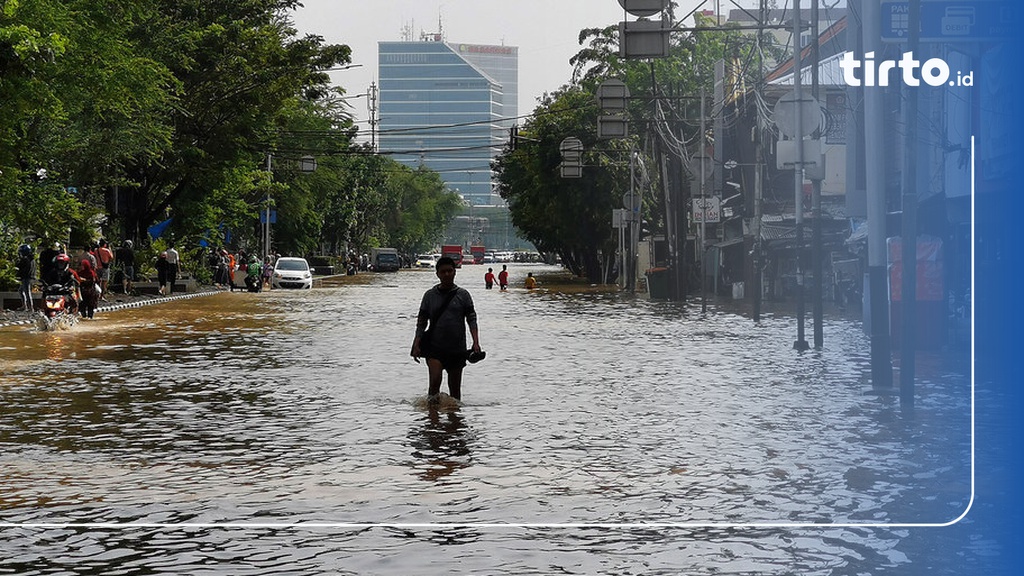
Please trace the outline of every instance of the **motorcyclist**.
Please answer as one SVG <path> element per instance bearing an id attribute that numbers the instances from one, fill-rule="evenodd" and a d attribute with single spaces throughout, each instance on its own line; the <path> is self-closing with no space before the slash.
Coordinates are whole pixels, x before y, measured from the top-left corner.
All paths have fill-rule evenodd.
<path id="1" fill-rule="evenodd" d="M 262 287 L 261 275 L 262 273 L 262 267 L 258 255 L 254 253 L 250 255 L 246 270 L 247 270 L 245 281 L 247 287 L 250 292 L 260 292 Z"/>
<path id="2" fill-rule="evenodd" d="M 68 293 L 68 309 L 73 312 L 77 311 L 78 305 L 77 288 L 79 280 L 77 275 L 74 270 L 70 269 L 70 258 L 67 254 L 61 253 L 54 258 L 55 266 L 48 270 L 43 280 L 44 284 L 44 297 L 48 291 L 48 287 L 58 285 L 67 289 Z"/>

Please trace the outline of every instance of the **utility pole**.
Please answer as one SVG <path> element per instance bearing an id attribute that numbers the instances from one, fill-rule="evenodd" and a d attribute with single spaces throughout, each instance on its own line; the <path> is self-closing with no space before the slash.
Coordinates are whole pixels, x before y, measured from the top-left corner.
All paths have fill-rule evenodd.
<path id="1" fill-rule="evenodd" d="M 804 246 L 803 237 L 803 202 L 804 158 L 802 115 L 799 111 L 795 116 L 795 127 L 797 150 L 797 157 L 794 169 L 794 187 L 797 271 L 797 338 L 792 347 L 799 351 L 808 350 L 809 346 L 805 339 L 805 301 L 803 251 Z M 802 71 L 800 37 L 802 26 L 800 15 L 800 0 L 794 0 L 793 21 L 793 53 L 794 91 L 795 99 L 799 107 L 803 105 L 801 74 Z"/>
<path id="2" fill-rule="evenodd" d="M 902 202 L 902 308 L 900 380 L 900 404 L 903 409 L 912 410 L 914 402 L 916 340 L 917 238 L 917 174 L 918 88 L 905 85 L 906 97 L 905 119 L 906 123 Z M 909 37 L 908 52 L 918 54 L 920 27 L 920 0 L 909 0 Z"/>
<path id="3" fill-rule="evenodd" d="M 753 288 L 754 292 L 753 313 L 753 319 L 755 323 L 760 322 L 760 317 L 763 292 L 761 226 L 763 186 L 762 173 L 764 160 L 763 145 L 763 134 L 761 122 L 761 114 L 756 114 L 757 120 L 755 136 L 754 197 L 754 219 L 752 225 L 754 238 L 752 262 L 753 266 Z M 765 0 L 760 0 L 759 5 L 758 23 L 763 25 L 766 9 Z M 763 30 L 756 31 L 756 40 L 758 48 L 760 47 L 761 35 Z"/>
<path id="4" fill-rule="evenodd" d="M 876 391 L 889 392 L 892 388 L 891 338 L 889 332 L 889 305 L 886 258 L 886 193 L 883 126 L 885 113 L 882 90 L 877 89 L 864 89 L 864 148 L 867 201 L 868 239 L 868 287 L 870 310 L 872 385 Z M 861 17 L 864 58 L 881 52 L 881 24 L 880 3 L 870 0 L 859 3 L 863 10 Z"/>
<path id="5" fill-rule="evenodd" d="M 757 121 L 754 181 L 754 214 L 752 226 L 752 231 L 754 236 L 753 253 L 753 288 L 754 292 L 753 319 L 755 323 L 760 321 L 760 317 L 762 301 L 763 282 L 762 271 L 762 253 L 761 230 L 763 184 L 762 175 L 764 158 L 763 149 L 763 136 L 761 124 L 761 116 L 758 115 Z"/>
<path id="6" fill-rule="evenodd" d="M 815 170 L 816 175 L 812 179 L 812 267 L 812 275 L 814 283 L 811 292 L 812 296 L 813 336 L 814 348 L 820 350 L 823 346 L 823 313 L 822 276 L 823 272 L 822 221 L 821 197 L 822 179 L 818 177 L 824 175 L 824 170 Z M 811 19 L 812 62 L 811 73 L 813 99 L 818 102 L 819 90 L 819 27 L 818 0 L 812 0 Z M 820 132 L 815 134 L 820 138 Z"/>
<path id="7" fill-rule="evenodd" d="M 375 83 L 372 82 L 368 90 L 368 103 L 369 121 L 371 137 L 371 150 L 376 152 L 377 148 L 376 143 L 376 128 L 378 121 L 376 116 L 377 110 L 377 87 Z"/>
<path id="8" fill-rule="evenodd" d="M 701 215 L 700 238 L 700 273 L 701 295 L 701 313 L 706 313 L 707 309 L 706 286 L 706 219 L 707 213 L 706 209 L 705 172 L 705 161 L 704 163 L 706 126 L 705 107 L 705 90 L 702 82 L 700 96 L 700 133 L 698 139 L 700 168 L 699 172 L 700 184 L 700 211 Z"/>

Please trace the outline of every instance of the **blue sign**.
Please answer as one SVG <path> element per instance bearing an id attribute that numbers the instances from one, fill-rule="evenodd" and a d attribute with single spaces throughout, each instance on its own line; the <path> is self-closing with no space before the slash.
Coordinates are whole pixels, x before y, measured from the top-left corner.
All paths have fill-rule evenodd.
<path id="1" fill-rule="evenodd" d="M 1019 11 L 1015 2 L 1004 1 L 1000 2 L 930 2 L 925 0 L 920 3 L 920 42 L 973 42 L 1011 37 L 1015 28 L 1018 24 L 1017 15 Z M 909 2 L 882 2 L 881 7 L 881 35 L 884 42 L 904 42 L 909 40 Z"/>
<path id="2" fill-rule="evenodd" d="M 264 225 L 267 221 L 267 210 L 260 210 L 260 223 Z M 277 220 L 277 214 L 276 210 L 270 210 L 270 224 L 276 224 Z"/>

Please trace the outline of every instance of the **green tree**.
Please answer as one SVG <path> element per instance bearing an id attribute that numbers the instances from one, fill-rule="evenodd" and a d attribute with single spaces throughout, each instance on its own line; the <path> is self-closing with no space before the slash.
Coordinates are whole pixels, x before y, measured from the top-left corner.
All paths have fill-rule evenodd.
<path id="1" fill-rule="evenodd" d="M 299 98 L 314 100 L 328 96 L 328 77 L 323 70 L 351 61 L 348 46 L 325 45 L 319 36 L 299 37 L 284 13 L 298 5 L 298 0 L 160 0 L 128 33 L 142 52 L 166 65 L 181 87 L 168 117 L 172 131 L 172 147 L 157 157 L 139 156 L 126 169 L 126 176 L 133 186 L 126 221 L 135 227 L 135 235 L 142 235 L 146 226 L 193 203 L 202 202 L 210 190 L 226 183 L 223 174 L 239 170 L 262 171 L 265 156 L 276 144 L 268 139 L 288 104 Z M 246 188 L 235 190 L 235 196 L 243 197 L 250 191 Z M 176 231 L 191 214 L 175 220 Z"/>
<path id="2" fill-rule="evenodd" d="M 578 39 L 583 47 L 571 60 L 574 70 L 572 83 L 544 99 L 519 132 L 521 138 L 512 149 L 506 149 L 495 163 L 500 192 L 509 205 L 513 222 L 540 250 L 557 252 L 569 268 L 595 282 L 602 281 L 615 245 L 611 227 L 611 209 L 621 207 L 620 197 L 629 187 L 629 173 L 626 167 L 631 149 L 635 146 L 646 166 L 670 165 L 674 182 L 659 182 L 660 170 L 651 170 L 655 186 L 684 186 L 678 175 L 689 167 L 683 160 L 715 140 L 710 131 L 699 135 L 699 104 L 694 97 L 702 86 L 712 95 L 714 61 L 723 58 L 741 68 L 730 73 L 751 83 L 760 81 L 760 54 L 753 52 L 751 40 L 736 31 L 701 31 L 673 34 L 668 58 L 644 61 L 619 58 L 617 27 L 582 30 Z M 632 94 L 626 111 L 633 137 L 627 140 L 596 142 L 597 107 L 593 100 L 599 84 L 610 77 L 624 81 Z M 559 142 L 570 135 L 581 139 L 585 149 L 583 178 L 573 180 L 558 178 Z M 664 227 L 664 203 L 646 194 L 644 201 L 644 219 Z M 715 23 L 697 14 L 697 26 L 711 27 Z M 677 208 L 685 227 L 685 199 Z M 682 142 L 691 142 L 689 151 Z"/>
<path id="3" fill-rule="evenodd" d="M 415 170 L 395 163 L 396 168 L 392 173 L 391 188 L 399 199 L 397 210 L 393 211 L 389 220 L 388 233 L 391 245 L 403 253 L 412 255 L 428 251 L 441 241 L 444 231 L 454 216 L 460 211 L 462 203 L 461 198 L 455 193 L 449 190 L 438 173 L 421 166 Z"/>
<path id="4" fill-rule="evenodd" d="M 622 155 L 614 143 L 598 143 L 595 128 L 599 111 L 591 94 L 578 87 L 567 87 L 551 95 L 546 96 L 519 132 L 522 137 L 513 149 L 508 149 L 494 162 L 499 192 L 508 204 L 513 223 L 540 251 L 559 253 L 564 265 L 576 274 L 585 276 L 592 282 L 605 282 L 614 256 L 616 240 L 611 224 L 612 208 L 618 208 L 626 181 L 622 176 Z M 571 136 L 581 139 L 585 148 L 583 177 L 578 179 L 560 178 L 561 154 L 559 148 L 562 140 Z"/>
<path id="5" fill-rule="evenodd" d="M 85 207 L 104 205 L 103 185 L 117 181 L 118 168 L 129 158 L 155 154 L 167 146 L 169 131 L 158 122 L 162 111 L 169 105 L 173 80 L 164 67 L 150 59 L 138 56 L 124 36 L 124 20 L 131 17 L 139 4 L 70 0 L 7 0 L 0 10 L 0 104 L 0 222 L 18 233 L 50 239 L 67 239 L 68 229 L 96 212 Z"/>

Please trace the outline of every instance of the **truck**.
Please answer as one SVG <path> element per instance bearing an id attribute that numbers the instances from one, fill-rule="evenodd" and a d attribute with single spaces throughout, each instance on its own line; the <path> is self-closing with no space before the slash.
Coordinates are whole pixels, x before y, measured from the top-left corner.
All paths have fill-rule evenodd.
<path id="1" fill-rule="evenodd" d="M 400 260 L 397 249 L 393 248 L 384 247 L 380 248 L 371 248 L 371 265 L 373 270 L 379 272 L 397 272 L 401 266 Z"/>
<path id="2" fill-rule="evenodd" d="M 472 260 L 473 264 L 483 264 L 486 252 L 485 246 L 481 245 L 475 245 L 470 247 L 470 252 L 473 258 Z"/>
<path id="3" fill-rule="evenodd" d="M 456 268 L 461 268 L 463 261 L 462 245 L 443 245 L 441 252 L 442 257 L 449 257 L 454 260 Z"/>

